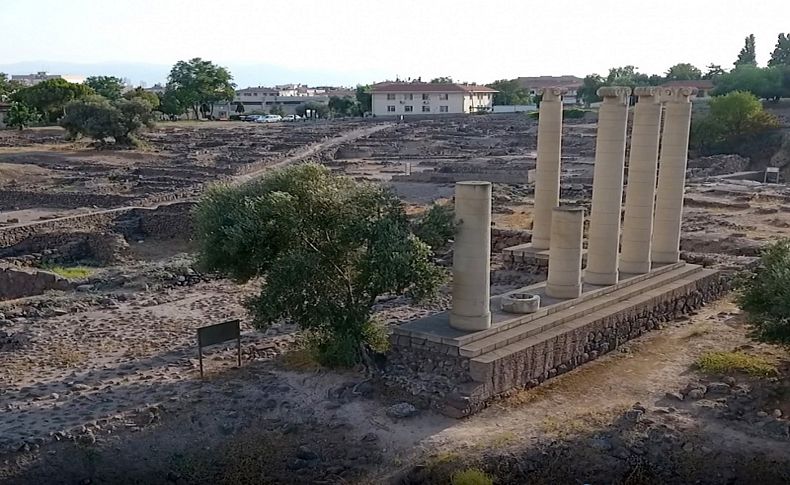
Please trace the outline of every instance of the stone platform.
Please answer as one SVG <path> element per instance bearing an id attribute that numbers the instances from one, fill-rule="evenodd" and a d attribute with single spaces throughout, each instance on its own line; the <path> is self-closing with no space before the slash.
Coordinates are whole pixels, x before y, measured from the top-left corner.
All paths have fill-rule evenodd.
<path id="1" fill-rule="evenodd" d="M 405 324 L 395 329 L 391 337 L 390 365 L 395 374 L 403 377 L 399 384 L 412 393 L 426 398 L 448 415 L 462 417 L 474 413 L 496 397 L 517 389 L 531 387 L 612 350 L 624 342 L 714 300 L 727 290 L 727 284 L 718 271 L 705 269 L 700 266 L 682 262 L 657 267 L 649 273 L 640 275 L 622 274 L 618 284 L 611 286 L 584 285 L 580 298 L 565 300 L 552 299 L 545 295 L 545 281 L 511 292 L 541 294 L 541 309 L 532 314 L 511 314 L 500 311 L 500 295 L 491 299 L 492 327 L 482 331 L 467 333 L 451 328 L 447 311 Z"/>
<path id="2" fill-rule="evenodd" d="M 530 243 L 521 244 L 503 249 L 502 254 L 503 261 L 507 264 L 515 264 L 522 263 L 546 270 L 548 266 L 549 258 L 549 249 L 535 249 L 530 241 Z M 582 249 L 583 267 L 586 263 L 586 249 Z"/>

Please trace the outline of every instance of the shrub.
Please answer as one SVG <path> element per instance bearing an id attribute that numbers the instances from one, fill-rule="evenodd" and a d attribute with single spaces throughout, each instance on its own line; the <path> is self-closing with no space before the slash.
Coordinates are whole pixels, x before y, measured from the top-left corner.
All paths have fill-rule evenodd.
<path id="1" fill-rule="evenodd" d="M 749 355 L 741 352 L 707 352 L 698 359 L 696 364 L 699 369 L 707 373 L 716 374 L 729 374 L 735 372 L 741 372 L 755 376 L 769 376 L 776 373 L 776 367 L 769 361 L 761 357 Z"/>
<path id="2" fill-rule="evenodd" d="M 457 472 L 452 476 L 451 483 L 453 485 L 493 485 L 493 479 L 487 474 L 481 470 L 476 468 L 470 468 Z"/>
<path id="3" fill-rule="evenodd" d="M 52 266 L 50 267 L 46 267 L 45 269 L 61 276 L 68 279 L 81 279 L 86 278 L 91 275 L 95 271 L 91 268 L 80 266 L 67 267 L 61 266 Z"/>
<path id="4" fill-rule="evenodd" d="M 255 325 L 262 328 L 284 319 L 297 323 L 310 337 L 322 364 L 344 366 L 366 361 L 370 351 L 380 347 L 385 340 L 383 330 L 372 318 L 372 306 L 381 294 L 405 294 L 418 301 L 434 296 L 445 277 L 444 270 L 432 263 L 430 247 L 415 234 L 400 200 L 390 191 L 378 185 L 363 183 L 332 174 L 327 168 L 312 163 L 272 172 L 258 181 L 240 187 L 218 186 L 210 189 L 197 206 L 194 215 L 202 265 L 243 281 L 259 276 L 264 277 L 261 292 L 246 303 Z"/>
<path id="5" fill-rule="evenodd" d="M 738 283 L 739 289 L 737 301 L 741 309 L 749 313 L 750 319 L 755 328 L 755 335 L 759 340 L 790 345 L 790 239 L 785 239 L 774 243 L 764 249 L 761 255 L 761 259 L 757 268 L 741 275 Z"/>
<path id="6" fill-rule="evenodd" d="M 705 155 L 722 152 L 730 153 L 739 146 L 761 137 L 779 127 L 779 121 L 775 116 L 765 111 L 760 101 L 752 93 L 741 91 L 734 91 L 725 95 L 713 98 L 709 103 L 709 116 L 693 120 L 691 130 L 691 145 Z"/>
<path id="7" fill-rule="evenodd" d="M 35 123 L 40 119 L 40 115 L 36 110 L 18 102 L 12 102 L 5 119 L 5 124 L 10 127 L 15 127 L 21 130 Z"/>
<path id="8" fill-rule="evenodd" d="M 587 112 L 588 111 L 580 109 L 574 108 L 570 108 L 572 109 L 567 109 L 563 111 L 563 119 L 580 119 L 584 117 Z"/>
<path id="9" fill-rule="evenodd" d="M 533 111 L 528 113 L 527 112 L 527 116 L 532 119 L 537 120 L 539 119 L 539 111 Z"/>
<path id="10" fill-rule="evenodd" d="M 77 138 L 81 136 L 88 136 L 103 144 L 111 137 L 116 144 L 127 145 L 132 145 L 136 143 L 135 135 L 144 126 L 153 126 L 153 115 L 151 105 L 146 101 L 140 98 L 122 99 L 112 102 L 100 96 L 94 96 L 83 100 L 74 101 L 65 106 L 66 115 L 62 118 L 60 124 L 68 131 L 70 138 Z"/>

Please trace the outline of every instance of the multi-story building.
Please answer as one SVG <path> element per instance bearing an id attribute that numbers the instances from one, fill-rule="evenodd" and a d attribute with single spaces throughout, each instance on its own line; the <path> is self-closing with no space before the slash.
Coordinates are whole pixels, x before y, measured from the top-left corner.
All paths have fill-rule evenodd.
<path id="1" fill-rule="evenodd" d="M 64 79 L 69 82 L 76 83 L 80 83 L 84 82 L 85 78 L 84 76 L 74 75 L 58 75 L 48 74 L 44 71 L 32 74 L 20 75 L 11 75 L 11 81 L 16 81 L 26 86 L 32 86 L 44 81 L 54 79 Z"/>
<path id="2" fill-rule="evenodd" d="M 563 100 L 563 104 L 570 105 L 576 104 L 580 101 L 578 97 L 578 90 L 583 86 L 583 79 L 572 75 L 563 75 L 561 76 L 548 76 L 526 77 L 520 77 L 516 79 L 520 87 L 529 91 L 530 95 L 534 96 L 539 95 L 543 89 L 556 87 L 564 89 Z"/>
<path id="3" fill-rule="evenodd" d="M 374 116 L 391 116 L 465 114 L 480 112 L 487 112 L 491 110 L 495 90 L 484 86 L 468 84 L 450 83 L 394 82 L 386 82 L 372 86 L 372 112 Z"/>

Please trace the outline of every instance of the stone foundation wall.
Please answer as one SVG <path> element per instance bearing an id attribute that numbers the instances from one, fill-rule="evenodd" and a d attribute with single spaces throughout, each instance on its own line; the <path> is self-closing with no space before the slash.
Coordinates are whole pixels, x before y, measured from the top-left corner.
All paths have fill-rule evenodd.
<path id="1" fill-rule="evenodd" d="M 2 190 L 0 194 L 0 210 L 23 209 L 40 207 L 59 208 L 94 207 L 120 207 L 137 198 L 117 195 L 61 192 L 41 192 Z"/>
<path id="2" fill-rule="evenodd" d="M 500 252 L 504 249 L 510 247 L 531 242 L 532 236 L 531 231 L 507 229 L 492 228 L 491 235 L 491 242 L 492 252 Z"/>
<path id="3" fill-rule="evenodd" d="M 521 352 L 504 357 L 496 362 L 488 379 L 483 382 L 474 380 L 470 371 L 470 360 L 451 353 L 446 345 L 429 342 L 399 341 L 399 337 L 393 339 L 384 381 L 422 399 L 428 399 L 433 406 L 450 416 L 463 417 L 479 411 L 494 399 L 518 390 L 536 386 L 546 380 L 566 372 L 617 348 L 625 342 L 699 308 L 708 302 L 718 299 L 729 290 L 729 276 L 717 273 L 661 296 L 659 301 L 650 301 L 610 315 L 546 340 Z"/>
<path id="4" fill-rule="evenodd" d="M 48 290 L 68 290 L 72 285 L 65 279 L 53 273 L 30 269 L 11 267 L 0 267 L 0 300 L 6 300 L 41 294 Z"/>

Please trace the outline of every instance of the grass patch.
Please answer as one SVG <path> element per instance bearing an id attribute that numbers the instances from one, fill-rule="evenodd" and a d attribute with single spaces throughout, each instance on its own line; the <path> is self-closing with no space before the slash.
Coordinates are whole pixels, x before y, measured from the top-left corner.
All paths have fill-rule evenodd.
<path id="1" fill-rule="evenodd" d="M 493 485 L 493 479 L 487 474 L 481 470 L 476 468 L 470 468 L 457 472 L 452 476 L 451 483 L 453 485 Z"/>
<path id="2" fill-rule="evenodd" d="M 704 354 L 697 360 L 696 365 L 701 371 L 712 374 L 729 374 L 737 372 L 745 373 L 749 375 L 762 377 L 775 375 L 777 371 L 775 365 L 770 361 L 762 357 L 750 355 L 740 352 L 728 352 L 721 351 L 717 352 L 709 352 Z"/>
<path id="3" fill-rule="evenodd" d="M 62 368 L 68 368 L 75 367 L 80 364 L 85 360 L 85 355 L 79 351 L 65 348 L 55 348 L 50 353 L 50 361 L 54 366 Z"/>
<path id="4" fill-rule="evenodd" d="M 299 347 L 293 348 L 283 353 L 280 359 L 281 364 L 287 369 L 299 371 L 313 371 L 319 369 L 321 365 L 318 360 L 315 350 L 307 346 L 301 346 Z"/>
<path id="5" fill-rule="evenodd" d="M 56 266 L 45 267 L 46 270 L 54 273 L 68 279 L 83 279 L 88 277 L 94 273 L 94 269 L 83 266 L 74 266 L 68 267 L 56 265 Z"/>
<path id="6" fill-rule="evenodd" d="M 698 326 L 690 329 L 687 334 L 682 337 L 688 339 L 703 336 L 712 332 L 713 330 L 712 326 L 708 325 L 701 325 L 703 326 Z"/>

